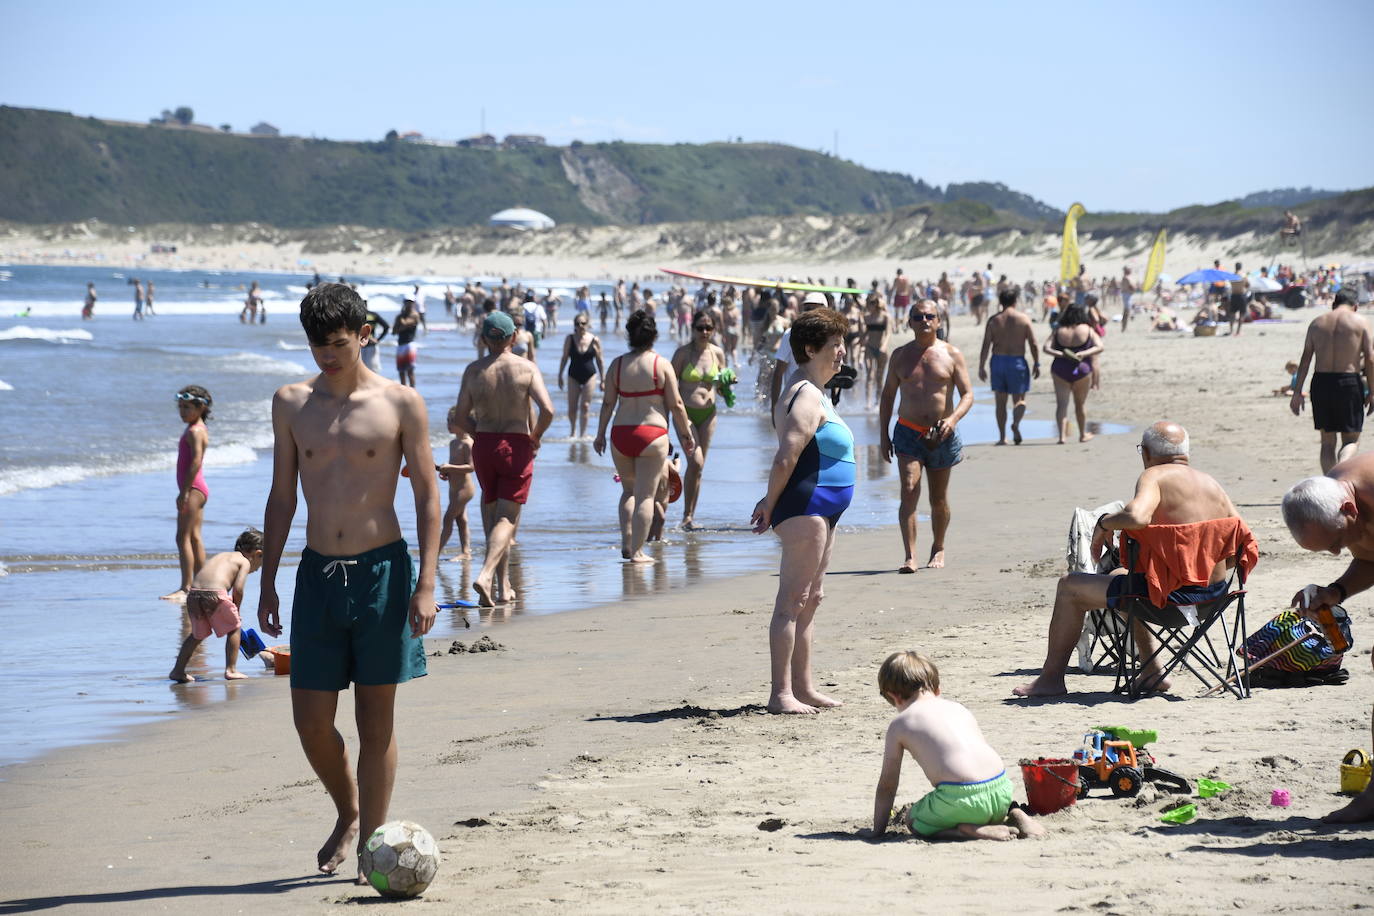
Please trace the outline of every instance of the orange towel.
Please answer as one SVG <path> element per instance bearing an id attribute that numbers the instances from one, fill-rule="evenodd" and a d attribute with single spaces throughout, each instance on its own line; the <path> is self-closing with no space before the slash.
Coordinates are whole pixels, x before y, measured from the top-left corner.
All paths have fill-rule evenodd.
<path id="1" fill-rule="evenodd" d="M 1140 544 L 1137 571 L 1145 574 L 1151 603 L 1158 607 L 1166 605 L 1168 594 L 1183 585 L 1204 586 L 1210 583 L 1211 573 L 1217 563 L 1242 553 L 1240 563 L 1247 577 L 1258 561 L 1258 549 L 1252 534 L 1242 519 L 1234 516 L 1181 525 L 1151 525 L 1143 529 L 1121 532 L 1122 555 L 1127 556 L 1125 540 L 1128 536 Z"/>

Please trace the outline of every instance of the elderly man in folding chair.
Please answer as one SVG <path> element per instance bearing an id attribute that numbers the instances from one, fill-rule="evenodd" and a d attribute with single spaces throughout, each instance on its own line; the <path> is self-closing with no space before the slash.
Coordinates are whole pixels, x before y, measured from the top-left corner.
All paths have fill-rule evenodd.
<path id="1" fill-rule="evenodd" d="M 1138 447 L 1144 466 L 1133 497 L 1122 511 L 1098 518 L 1091 552 L 1099 557 L 1114 531 L 1130 531 L 1143 546 L 1140 569 L 1128 576 L 1123 569 L 1111 574 L 1070 573 L 1059 580 L 1049 629 L 1047 655 L 1039 677 L 1012 690 L 1016 696 L 1053 696 L 1067 693 L 1064 674 L 1088 613 L 1099 608 L 1115 609 L 1127 598 L 1149 596 L 1150 605 L 1199 605 L 1226 597 L 1229 587 L 1228 574 L 1240 554 L 1245 572 L 1258 560 L 1254 540 L 1225 491 L 1213 477 L 1189 466 L 1187 432 L 1178 424 L 1162 420 L 1146 430 Z M 1143 664 L 1139 680 L 1156 692 L 1169 688 L 1151 634 L 1137 621 L 1135 636 Z"/>
<path id="2" fill-rule="evenodd" d="M 1294 596 L 1292 604 L 1308 614 L 1321 607 L 1342 604 L 1351 596 L 1374 587 L 1374 453 L 1365 453 L 1336 464 L 1323 476 L 1305 479 L 1292 487 L 1283 498 L 1282 509 L 1285 522 L 1298 545 L 1309 551 L 1328 552 L 1337 556 L 1348 550 L 1351 557 L 1349 565 L 1335 580 L 1325 586 L 1310 584 Z M 1347 805 L 1324 816 L 1322 820 L 1328 823 L 1374 823 L 1374 780 Z M 1370 731 L 1374 734 L 1374 718 L 1372 714 Z"/>

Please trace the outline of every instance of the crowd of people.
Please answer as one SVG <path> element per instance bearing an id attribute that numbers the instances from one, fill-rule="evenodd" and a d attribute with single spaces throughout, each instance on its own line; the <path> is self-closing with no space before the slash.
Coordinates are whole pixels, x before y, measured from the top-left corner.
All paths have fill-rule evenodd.
<path id="1" fill-rule="evenodd" d="M 318 854 L 320 870 L 334 872 L 386 814 L 396 769 L 393 717 L 397 685 L 426 672 L 422 638 L 434 623 L 435 564 L 454 531 L 463 556 L 473 552 L 463 507 L 479 493 L 486 552 L 472 587 L 483 607 L 515 600 L 508 565 L 542 441 L 556 410 L 532 353 L 557 320 L 548 298 L 505 284 L 478 298 L 476 284 L 444 300 L 479 346 L 446 419 L 454 439 L 443 465 L 432 461 L 424 403 L 403 371 L 399 386 L 368 368 L 375 315 L 348 285 L 320 283 L 301 302 L 301 321 L 321 374 L 280 388 L 273 401 L 274 469 L 262 533 L 247 530 L 233 551 L 205 560 L 198 520 L 209 494 L 201 475 L 212 398 L 194 385 L 177 394 L 185 429 L 177 474 L 182 583 L 177 593 L 196 619 L 171 676 L 182 681 L 190 651 L 212 632 L 238 641 L 243 580 L 262 568 L 259 626 L 272 637 L 282 633 L 276 578 L 300 487 L 307 505 L 306 539 L 292 609 L 292 698 L 302 747 L 337 808 L 335 827 Z M 658 353 L 659 317 L 651 290 L 620 284 L 598 319 L 623 314 L 627 351 L 606 361 L 587 292 L 580 289 L 558 367 L 559 387 L 567 385 L 569 432 L 585 431 L 595 385 L 603 391 L 593 448 L 611 454 L 621 485 L 618 513 L 621 557 L 645 565 L 671 464 L 670 426 L 687 464 L 684 528 L 691 525 L 725 374 L 741 349 L 771 369 L 765 393 L 778 443 L 750 523 L 756 533 L 774 532 L 780 546 L 778 585 L 768 632 L 771 712 L 808 715 L 842 703 L 820 691 L 813 672 L 814 628 L 837 531 L 857 484 L 853 434 L 835 408 L 835 390 L 858 383 L 857 361 L 881 366 L 863 377 L 880 415 L 882 459 L 899 463 L 901 574 L 917 572 L 917 501 L 927 480 L 932 536 L 926 567 L 945 566 L 949 477 L 963 455 L 958 426 L 974 402 L 965 355 L 946 339 L 951 303 L 899 274 L 890 291 L 796 294 L 779 288 L 666 293 L 663 316 L 675 349 L 668 359 Z M 1143 575 L 1069 573 L 1058 582 L 1043 669 L 1017 696 L 1065 693 L 1064 671 L 1088 610 L 1116 607 L 1123 596 L 1147 596 L 1156 604 L 1194 604 L 1215 598 L 1236 562 L 1254 567 L 1253 537 L 1218 481 L 1190 465 L 1187 430 L 1165 420 L 1146 429 L 1139 446 L 1144 469 L 1125 509 L 1098 517 L 1091 542 L 1095 556 L 1121 531 L 1150 544 L 1152 531 L 1198 528 L 1197 537 L 1160 539 Z M 1305 374 L 1313 368 L 1312 409 L 1323 438 L 1322 475 L 1295 485 L 1283 499 L 1284 520 L 1301 548 L 1353 555 L 1346 571 L 1328 586 L 1309 585 L 1293 601 L 1305 613 L 1374 587 L 1374 458 L 1353 455 L 1364 414 L 1374 411 L 1374 394 L 1349 379 L 1374 381 L 1374 343 L 1348 289 L 1311 326 L 1292 387 L 1293 410 L 1303 409 Z M 1004 840 L 1044 830 L 1012 804 L 999 756 L 982 742 L 968 710 L 940 698 L 938 669 L 918 653 L 895 653 L 882 666 L 879 690 L 899 712 L 889 729 L 871 833 L 885 831 L 904 752 L 912 753 L 937 788 L 908 813 L 909 828 L 920 835 Z M 995 289 L 997 314 L 969 298 L 968 313 L 984 328 L 978 373 L 995 391 L 1000 444 L 1020 444 L 1026 390 L 1048 356 L 1056 393 L 1059 442 L 1066 442 L 1072 403 L 1081 441 L 1089 438 L 1083 401 L 1100 380 L 1107 322 L 1089 285 L 1055 289 L 1048 330 L 1038 346 L 1034 317 L 1021 310 L 1022 287 L 1009 283 Z M 355 776 L 333 722 L 338 692 L 354 684 L 361 751 Z M 416 568 L 393 507 L 402 461 L 411 472 L 420 557 Z M 424 328 L 423 311 L 409 297 L 391 328 L 400 348 Z M 1327 817 L 1332 823 L 1374 820 L 1374 789 Z M 913 338 L 890 352 L 889 295 L 901 305 Z M 1144 671 L 1151 690 L 1170 687 L 1163 671 Z M 450 511 L 440 513 L 439 479 L 450 484 Z M 724 328 L 733 328 L 733 347 L 712 340 Z M 944 753 L 951 740 L 966 752 Z"/>

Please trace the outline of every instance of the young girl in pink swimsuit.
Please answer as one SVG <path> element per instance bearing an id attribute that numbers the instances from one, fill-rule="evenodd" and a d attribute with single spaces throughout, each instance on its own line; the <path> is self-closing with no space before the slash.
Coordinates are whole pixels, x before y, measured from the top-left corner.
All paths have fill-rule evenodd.
<path id="1" fill-rule="evenodd" d="M 209 495 L 202 471 L 208 440 L 208 432 L 204 421 L 210 419 L 212 399 L 208 391 L 201 386 L 187 385 L 176 395 L 177 410 L 186 427 L 179 442 L 176 477 L 178 486 L 176 541 L 180 560 L 181 584 L 177 590 L 161 597 L 165 600 L 184 602 L 194 577 L 205 563 L 205 552 L 201 532 L 204 507 Z"/>

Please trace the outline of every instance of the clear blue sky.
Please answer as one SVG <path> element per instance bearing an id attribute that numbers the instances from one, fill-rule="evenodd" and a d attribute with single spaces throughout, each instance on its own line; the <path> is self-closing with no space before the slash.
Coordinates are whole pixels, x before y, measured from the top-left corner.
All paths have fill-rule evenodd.
<path id="1" fill-rule="evenodd" d="M 187 104 L 201 122 L 244 129 L 263 119 L 289 133 L 335 139 L 377 139 L 393 128 L 449 139 L 478 133 L 483 108 L 490 133 L 541 133 L 551 141 L 703 142 L 736 137 L 830 150 L 837 129 L 840 155 L 872 168 L 904 172 L 934 182 L 997 180 L 1061 208 L 1078 199 L 1090 210 L 1161 210 L 1289 185 L 1347 189 L 1374 185 L 1374 81 L 1365 58 L 1374 21 L 1372 0 L 1012 2 L 714 2 L 419 2 L 415 0 L 311 2 L 157 3 L 0 0 L 0 27 L 7 37 L 0 61 L 0 103 L 139 121 Z"/>

